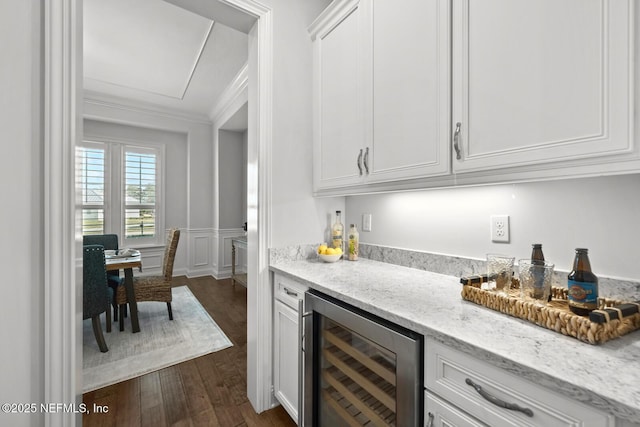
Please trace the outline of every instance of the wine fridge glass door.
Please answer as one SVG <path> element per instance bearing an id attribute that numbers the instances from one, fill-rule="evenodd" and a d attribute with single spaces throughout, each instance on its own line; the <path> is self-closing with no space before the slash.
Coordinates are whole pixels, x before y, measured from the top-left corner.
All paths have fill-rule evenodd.
<path id="1" fill-rule="evenodd" d="M 319 423 L 324 426 L 377 425 L 396 426 L 396 354 L 382 347 L 342 325 L 325 317 L 321 317 L 320 358 Z"/>
<path id="2" fill-rule="evenodd" d="M 389 426 L 422 425 L 423 391 L 423 337 L 420 335 L 316 291 L 310 291 L 305 294 L 306 311 L 312 314 L 305 319 L 305 369 L 304 423 L 305 427 L 318 426 Z"/>

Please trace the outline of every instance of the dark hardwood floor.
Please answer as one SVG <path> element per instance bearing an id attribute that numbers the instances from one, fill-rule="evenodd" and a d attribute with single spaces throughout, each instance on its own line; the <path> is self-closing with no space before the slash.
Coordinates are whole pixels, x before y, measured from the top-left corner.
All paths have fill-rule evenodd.
<path id="1" fill-rule="evenodd" d="M 246 397 L 246 289 L 238 284 L 234 290 L 230 280 L 217 281 L 211 277 L 189 279 L 177 276 L 174 281 L 175 287 L 186 284 L 208 312 L 233 343 L 232 347 L 129 380 L 84 394 L 83 401 L 91 412 L 94 404 L 108 407 L 108 413 L 91 413 L 83 416 L 83 426 L 125 426 L 129 427 L 146 426 L 160 427 L 167 426 L 296 426 L 281 406 L 257 415 Z M 111 333 L 118 333 L 117 328 Z"/>

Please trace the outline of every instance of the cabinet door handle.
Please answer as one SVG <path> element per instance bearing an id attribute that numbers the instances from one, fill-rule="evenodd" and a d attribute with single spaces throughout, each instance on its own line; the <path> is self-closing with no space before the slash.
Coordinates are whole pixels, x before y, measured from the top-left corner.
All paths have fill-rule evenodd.
<path id="1" fill-rule="evenodd" d="M 476 384 L 470 379 L 466 378 L 465 382 L 472 387 L 485 399 L 496 406 L 511 410 L 519 411 L 532 418 L 534 415 L 532 410 L 528 408 L 524 408 L 514 403 L 509 403 L 502 400 L 490 394 L 482 389 L 482 387 Z"/>
<path id="2" fill-rule="evenodd" d="M 434 420 L 434 416 L 433 413 L 429 412 L 428 415 L 428 422 L 426 426 L 427 427 L 433 427 Z"/>
<path id="3" fill-rule="evenodd" d="M 361 148 L 357 159 L 357 164 L 359 171 L 359 176 L 362 176 L 363 174 L 362 163 L 363 151 Z"/>
<path id="4" fill-rule="evenodd" d="M 453 139 L 454 144 L 454 148 L 456 152 L 456 157 L 459 161 L 461 158 L 461 153 L 459 145 L 459 140 L 461 129 L 461 122 L 458 122 L 457 121 Z"/>
<path id="5" fill-rule="evenodd" d="M 369 147 L 366 147 L 366 150 L 364 156 L 364 165 L 367 176 L 369 173 L 369 168 L 368 164 L 369 152 Z"/>
<path id="6" fill-rule="evenodd" d="M 296 297 L 298 296 L 297 292 L 292 291 L 290 290 L 286 287 L 284 287 L 284 290 L 287 295 Z"/>

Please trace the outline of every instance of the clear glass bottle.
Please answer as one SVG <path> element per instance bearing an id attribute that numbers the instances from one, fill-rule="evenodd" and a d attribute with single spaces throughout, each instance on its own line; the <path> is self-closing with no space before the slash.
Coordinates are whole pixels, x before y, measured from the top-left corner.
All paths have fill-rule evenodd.
<path id="1" fill-rule="evenodd" d="M 341 221 L 341 211 L 337 209 L 336 214 L 336 220 L 332 227 L 332 246 L 335 248 L 339 248 L 342 250 L 344 249 L 343 246 L 344 227 Z"/>
<path id="2" fill-rule="evenodd" d="M 598 290 L 598 279 L 592 272 L 588 255 L 588 249 L 582 248 L 577 248 L 572 271 L 568 276 L 568 299 L 569 309 L 574 313 L 583 316 L 587 315 L 592 311 L 597 308 Z"/>
<path id="3" fill-rule="evenodd" d="M 357 229 L 356 224 L 351 224 L 348 236 L 348 260 L 353 261 L 358 260 L 359 246 L 359 234 Z"/>

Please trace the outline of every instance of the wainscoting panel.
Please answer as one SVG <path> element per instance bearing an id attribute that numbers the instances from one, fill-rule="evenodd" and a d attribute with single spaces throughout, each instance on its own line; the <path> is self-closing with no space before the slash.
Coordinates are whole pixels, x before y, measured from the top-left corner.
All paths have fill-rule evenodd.
<path id="1" fill-rule="evenodd" d="M 199 277 L 209 275 L 213 275 L 215 267 L 214 246 L 214 229 L 192 229 L 187 231 L 188 241 L 187 268 L 186 275 L 189 277 Z"/>
<path id="2" fill-rule="evenodd" d="M 193 267 L 200 267 L 206 266 L 210 264 L 210 253 L 209 249 L 211 240 L 209 236 L 194 236 L 193 239 L 194 254 Z"/>

